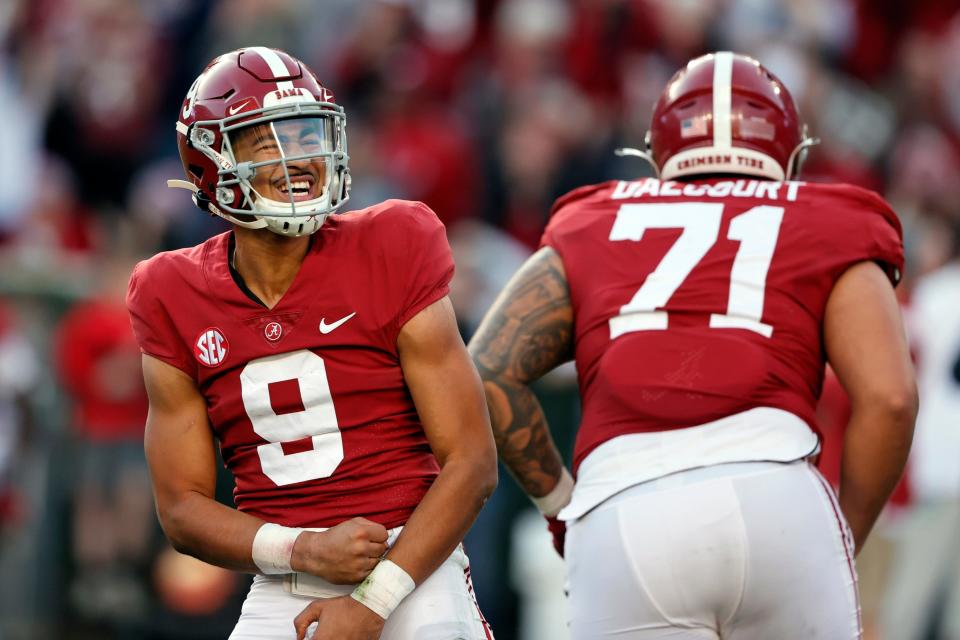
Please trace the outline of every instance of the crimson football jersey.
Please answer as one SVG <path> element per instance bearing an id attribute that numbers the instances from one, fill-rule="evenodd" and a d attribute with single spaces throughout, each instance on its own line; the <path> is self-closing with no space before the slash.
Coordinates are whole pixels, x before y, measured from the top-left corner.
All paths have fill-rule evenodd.
<path id="1" fill-rule="evenodd" d="M 874 193 L 854 186 L 741 179 L 714 179 L 688 182 L 660 181 L 652 178 L 629 182 L 613 181 L 578 189 L 558 200 L 541 243 L 556 250 L 564 264 L 574 316 L 576 361 L 584 410 L 575 448 L 575 468 L 595 447 L 619 435 L 667 430 L 700 425 L 758 407 L 769 407 L 793 413 L 816 430 L 815 407 L 823 381 L 825 358 L 821 329 L 826 302 L 835 282 L 846 269 L 861 261 L 877 261 L 896 283 L 903 268 L 902 232 L 898 219 L 884 200 Z"/>
<path id="2" fill-rule="evenodd" d="M 178 368 L 194 379 L 207 404 L 209 417 L 225 462 L 236 479 L 236 507 L 264 520 L 287 526 L 328 527 L 360 515 L 390 528 L 403 525 L 439 473 L 401 369 L 396 342 L 402 326 L 418 312 L 447 294 L 454 267 L 443 225 L 429 208 L 420 203 L 392 200 L 358 212 L 330 217 L 316 234 L 292 285 L 272 310 L 249 298 L 232 276 L 228 263 L 232 232 L 221 234 L 193 248 L 160 254 L 139 264 L 131 277 L 127 303 L 141 351 Z"/>

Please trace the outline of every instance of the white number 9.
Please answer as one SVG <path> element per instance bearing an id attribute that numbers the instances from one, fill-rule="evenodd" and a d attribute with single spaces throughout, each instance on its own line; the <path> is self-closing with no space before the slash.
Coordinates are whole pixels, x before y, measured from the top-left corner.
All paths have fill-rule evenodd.
<path id="1" fill-rule="evenodd" d="M 344 456 L 342 438 L 330 391 L 323 359 L 307 349 L 251 360 L 240 374 L 243 405 L 256 434 L 269 443 L 258 446 L 258 452 L 264 474 L 278 486 L 302 482 L 332 475 Z M 298 388 L 301 407 L 284 407 L 278 415 L 271 399 L 272 385 L 285 385 L 288 395 L 293 385 Z M 281 444 L 311 437 L 312 448 L 307 451 L 285 454 Z"/>

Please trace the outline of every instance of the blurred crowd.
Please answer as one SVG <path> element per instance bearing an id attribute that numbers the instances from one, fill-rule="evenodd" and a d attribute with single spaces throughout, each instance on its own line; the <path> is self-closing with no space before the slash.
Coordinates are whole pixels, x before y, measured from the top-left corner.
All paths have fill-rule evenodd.
<path id="1" fill-rule="evenodd" d="M 790 87 L 812 134 L 822 139 L 804 169 L 806 180 L 849 182 L 876 190 L 890 200 L 904 225 L 908 264 L 901 294 L 920 374 L 921 412 L 907 478 L 860 559 L 864 617 L 869 639 L 960 638 L 960 2 L 955 0 L 211 0 L 5 0 L 0 3 L 0 422 L 0 638 L 224 638 L 237 615 L 248 580 L 172 552 L 156 525 L 141 444 L 146 405 L 136 350 L 122 301 L 133 262 L 157 251 L 193 245 L 226 228 L 164 182 L 182 176 L 173 129 L 183 95 L 204 64 L 216 54 L 250 44 L 283 48 L 308 63 L 347 109 L 353 210 L 392 197 L 423 200 L 445 221 L 458 268 L 451 295 L 465 336 L 471 335 L 499 288 L 537 244 L 554 198 L 583 183 L 651 174 L 645 164 L 613 155 L 615 147 L 641 145 L 655 99 L 669 76 L 690 57 L 721 48 L 755 55 Z M 499 639 L 562 639 L 562 569 L 507 473 L 467 540 L 479 600 Z M 561 445 L 569 452 L 578 417 L 573 370 L 560 370 L 538 389 Z M 826 440 L 823 465 L 836 479 L 845 408 L 842 388 L 828 380 L 822 411 Z M 226 473 L 218 491 L 229 504 L 232 481 Z"/>

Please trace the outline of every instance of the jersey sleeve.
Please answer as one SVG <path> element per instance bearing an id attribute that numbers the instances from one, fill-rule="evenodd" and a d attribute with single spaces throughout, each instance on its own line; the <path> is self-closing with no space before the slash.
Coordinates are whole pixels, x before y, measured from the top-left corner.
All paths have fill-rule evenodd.
<path id="1" fill-rule="evenodd" d="M 160 287 L 157 275 L 151 268 L 151 263 L 147 261 L 138 263 L 131 276 L 128 287 L 126 302 L 133 332 L 142 353 L 152 356 L 183 371 L 192 378 L 196 379 L 197 369 L 194 359 L 180 336 L 164 303 L 157 294 Z"/>
<path id="2" fill-rule="evenodd" d="M 539 248 L 550 247 L 562 256 L 563 237 L 572 231 L 571 228 L 576 226 L 576 215 L 575 211 L 583 201 L 609 186 L 609 182 L 593 185 L 589 185 L 575 189 L 560 197 L 553 204 L 548 223 L 541 237 Z M 572 229 L 575 234 L 577 229 Z"/>
<path id="3" fill-rule="evenodd" d="M 832 235 L 837 246 L 830 249 L 844 256 L 847 267 L 857 262 L 870 261 L 876 262 L 886 273 L 892 284 L 897 285 L 902 276 L 905 262 L 901 225 L 896 215 L 887 203 L 878 194 L 857 188 L 848 198 L 835 218 L 836 227 Z"/>
<path id="4" fill-rule="evenodd" d="M 556 213 L 556 204 L 554 210 L 542 235 L 540 241 L 539 248 L 549 247 L 559 252 L 559 237 L 560 233 L 558 229 L 561 225 L 559 217 Z"/>
<path id="5" fill-rule="evenodd" d="M 866 254 L 883 268 L 894 285 L 898 284 L 902 276 L 905 264 L 905 258 L 902 237 L 902 229 L 898 220 L 894 216 L 892 221 L 885 217 L 873 216 L 868 225 L 869 233 L 869 245 L 866 250 Z"/>
<path id="6" fill-rule="evenodd" d="M 454 262 L 444 226 L 434 212 L 425 204 L 414 202 L 403 209 L 401 214 L 395 217 L 388 242 L 394 243 L 399 250 L 394 282 L 398 297 L 397 311 L 394 332 L 398 335 L 401 328 L 420 311 L 448 294 L 450 282 L 454 273 Z"/>

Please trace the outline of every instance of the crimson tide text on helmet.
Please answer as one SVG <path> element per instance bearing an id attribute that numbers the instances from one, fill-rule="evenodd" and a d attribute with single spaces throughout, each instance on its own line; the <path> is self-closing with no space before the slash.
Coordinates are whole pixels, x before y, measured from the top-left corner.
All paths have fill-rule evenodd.
<path id="1" fill-rule="evenodd" d="M 345 112 L 305 64 L 284 52 L 264 47 L 249 47 L 227 53 L 211 61 L 189 89 L 176 124 L 179 151 L 188 180 L 169 180 L 168 185 L 191 190 L 197 206 L 246 228 L 265 228 L 282 235 L 297 236 L 315 233 L 327 215 L 335 211 L 348 200 L 350 184 Z M 237 157 L 241 138 L 253 132 L 258 153 L 249 157 Z M 255 181 L 269 188 L 255 187 Z"/>
<path id="2" fill-rule="evenodd" d="M 740 174 L 758 176 L 780 181 L 794 178 L 798 173 L 807 148 L 817 143 L 817 139 L 808 137 L 791 96 L 782 82 L 752 57 L 730 52 L 717 52 L 693 59 L 670 80 L 656 104 L 646 142 L 647 150 L 626 149 L 618 150 L 619 155 L 638 155 L 650 161 L 662 179 L 705 174 Z"/>

